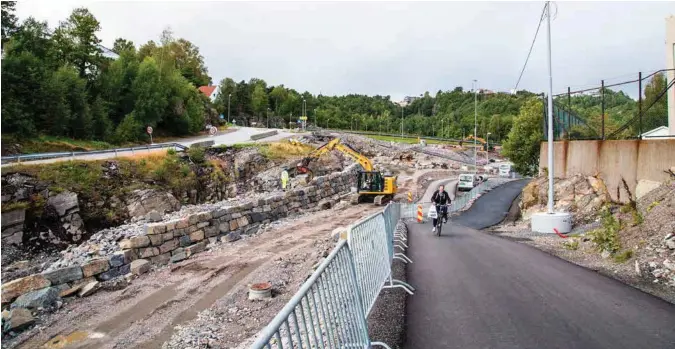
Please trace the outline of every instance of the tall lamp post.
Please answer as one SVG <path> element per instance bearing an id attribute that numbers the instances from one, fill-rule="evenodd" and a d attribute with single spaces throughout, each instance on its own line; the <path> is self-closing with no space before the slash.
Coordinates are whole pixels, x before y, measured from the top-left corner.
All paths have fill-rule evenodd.
<path id="1" fill-rule="evenodd" d="M 270 110 L 271 110 L 268 106 L 267 111 L 267 128 L 269 128 L 269 118 Z"/>
<path id="2" fill-rule="evenodd" d="M 489 164 L 489 137 L 491 134 L 489 131 L 487 134 L 486 141 L 487 145 L 486 154 L 486 165 Z"/>
<path id="3" fill-rule="evenodd" d="M 477 139 L 476 141 L 477 133 L 477 84 L 477 80 L 473 79 L 474 85 L 474 134 L 473 132 L 474 140 L 474 169 L 477 174 Z"/>
<path id="4" fill-rule="evenodd" d="M 403 127 L 404 123 L 404 107 L 402 104 L 401 109 L 401 136 L 403 136 L 404 131 Z"/>
<path id="5" fill-rule="evenodd" d="M 228 94 L 228 123 L 230 123 L 230 106 L 231 94 L 232 93 Z"/>
<path id="6" fill-rule="evenodd" d="M 548 154 L 547 158 L 548 162 L 548 207 L 547 212 L 537 213 L 533 214 L 531 220 L 531 227 L 533 231 L 543 233 L 569 233 L 572 229 L 572 218 L 570 213 L 566 212 L 554 212 L 554 177 L 553 144 L 554 140 L 553 131 L 553 111 L 552 88 L 552 63 L 551 40 L 551 2 L 546 2 L 547 38 L 547 60 L 549 77 L 548 82 L 548 103 L 547 107 L 548 117 L 548 127 L 547 134 Z"/>

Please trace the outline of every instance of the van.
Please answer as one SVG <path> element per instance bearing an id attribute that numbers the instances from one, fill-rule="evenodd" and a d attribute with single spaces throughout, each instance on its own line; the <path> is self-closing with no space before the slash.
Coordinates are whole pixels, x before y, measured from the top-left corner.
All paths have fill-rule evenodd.
<path id="1" fill-rule="evenodd" d="M 511 177 L 512 169 L 512 168 L 511 164 L 507 163 L 504 163 L 499 165 L 499 173 L 500 177 Z"/>
<path id="2" fill-rule="evenodd" d="M 469 191 L 471 190 L 478 185 L 479 181 L 478 177 L 476 175 L 472 174 L 460 174 L 459 176 L 459 180 L 458 185 L 457 187 L 458 191 Z"/>

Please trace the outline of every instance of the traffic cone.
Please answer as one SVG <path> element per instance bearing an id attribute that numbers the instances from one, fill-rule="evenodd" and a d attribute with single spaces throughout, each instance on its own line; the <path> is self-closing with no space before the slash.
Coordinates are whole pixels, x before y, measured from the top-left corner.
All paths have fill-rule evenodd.
<path id="1" fill-rule="evenodd" d="M 412 203 L 413 199 L 412 192 L 408 192 L 408 199 L 409 203 Z"/>

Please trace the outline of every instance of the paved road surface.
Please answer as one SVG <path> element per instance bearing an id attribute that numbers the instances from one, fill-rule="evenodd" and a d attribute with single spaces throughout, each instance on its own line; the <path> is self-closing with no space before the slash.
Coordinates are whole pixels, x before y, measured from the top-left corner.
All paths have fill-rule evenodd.
<path id="1" fill-rule="evenodd" d="M 448 193 L 451 199 L 451 200 L 455 200 L 457 193 L 456 188 L 457 190 L 458 179 L 454 178 L 447 178 L 434 181 L 429 185 L 427 190 L 422 198 L 419 202 L 430 202 L 434 191 L 441 185 L 445 185 L 445 189 Z"/>
<path id="2" fill-rule="evenodd" d="M 544 348 L 579 349 L 608 348 L 612 349 L 663 348 L 675 348 L 675 306 L 619 282 L 552 256 L 531 247 L 476 231 L 453 223 L 444 227 L 442 237 L 432 236 L 430 223 L 420 225 L 410 222 L 410 256 L 416 262 L 408 266 L 409 282 L 417 288 L 417 293 L 408 300 L 407 335 L 406 348 L 459 348 L 540 349 Z M 511 184 L 495 189 L 478 199 L 473 209 L 454 221 L 470 226 L 480 227 L 499 219 L 498 213 L 507 211 L 512 199 L 517 195 L 517 185 Z"/>

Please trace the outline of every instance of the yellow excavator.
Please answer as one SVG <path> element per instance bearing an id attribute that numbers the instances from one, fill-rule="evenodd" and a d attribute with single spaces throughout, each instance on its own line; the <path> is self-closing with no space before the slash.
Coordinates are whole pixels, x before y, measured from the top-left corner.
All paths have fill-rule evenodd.
<path id="1" fill-rule="evenodd" d="M 357 193 L 350 198 L 351 204 L 356 204 L 366 202 L 373 202 L 377 205 L 382 205 L 389 201 L 393 198 L 397 191 L 396 177 L 394 176 L 375 171 L 370 160 L 348 145 L 341 143 L 341 138 L 335 138 L 314 150 L 296 166 L 297 173 L 308 174 L 307 182 L 311 180 L 313 176 L 312 172 L 308 166 L 312 161 L 333 150 L 337 150 L 343 153 L 359 163 L 364 170 L 357 173 L 356 183 L 357 187 Z"/>
<path id="2" fill-rule="evenodd" d="M 487 144 L 486 140 L 479 137 L 476 137 L 472 135 L 469 135 L 468 137 L 464 139 L 459 142 L 459 146 L 462 147 L 464 142 L 467 142 L 475 140 L 482 145 L 482 147 L 484 151 L 487 150 L 488 145 Z M 471 144 L 473 143 L 472 141 Z"/>

